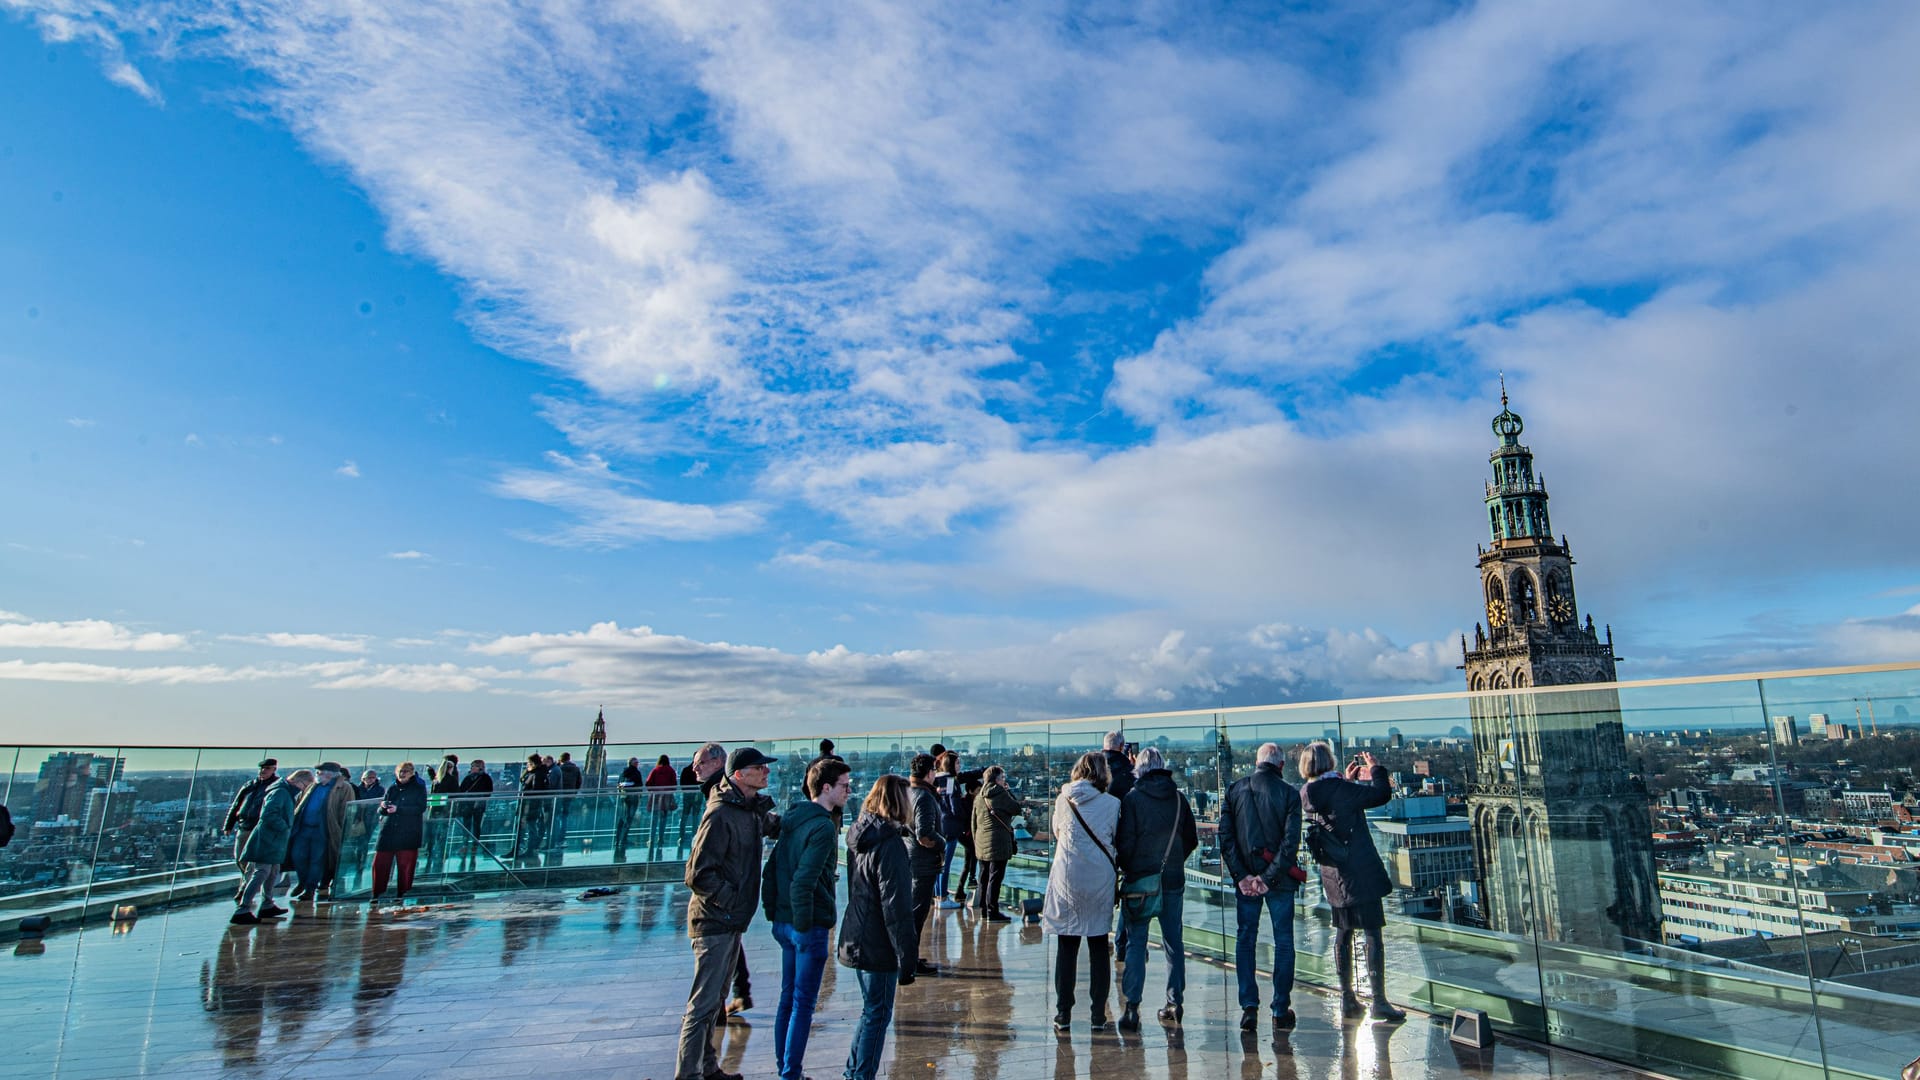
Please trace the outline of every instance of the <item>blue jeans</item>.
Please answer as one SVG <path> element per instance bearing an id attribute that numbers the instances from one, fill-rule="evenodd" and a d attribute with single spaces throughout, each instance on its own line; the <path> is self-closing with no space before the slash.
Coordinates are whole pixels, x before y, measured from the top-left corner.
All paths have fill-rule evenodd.
<path id="1" fill-rule="evenodd" d="M 845 1080 L 873 1080 L 877 1076 L 886 1034 L 892 1018 L 895 993 L 899 977 L 898 972 L 857 970 L 856 974 L 862 993 L 864 1006 L 854 1034 L 844 1075 Z"/>
<path id="2" fill-rule="evenodd" d="M 1259 1002 L 1255 958 L 1261 909 L 1264 905 L 1272 925 L 1274 969 L 1274 987 L 1271 1008 L 1273 1015 L 1280 1016 L 1288 1009 L 1295 970 L 1293 915 L 1295 892 L 1274 890 L 1260 897 L 1248 897 L 1236 891 L 1237 936 L 1235 956 L 1239 1003 L 1243 1009 L 1257 1006 Z"/>
<path id="3" fill-rule="evenodd" d="M 317 889 L 322 881 L 327 845 L 325 825 L 309 826 L 296 823 L 290 849 L 290 859 L 298 876 L 300 889 Z"/>
<path id="4" fill-rule="evenodd" d="M 944 898 L 950 896 L 950 869 L 958 844 L 957 836 L 945 840 L 943 858 L 935 889 L 935 898 Z"/>
<path id="5" fill-rule="evenodd" d="M 783 1080 L 802 1080 L 804 1056 L 829 951 L 829 927 L 821 926 L 804 932 L 796 931 L 790 924 L 774 922 L 771 929 L 782 950 L 781 990 L 774 1028 L 774 1046 L 778 1076 Z"/>
<path id="6" fill-rule="evenodd" d="M 1163 950 L 1168 966 L 1166 1001 L 1170 1004 L 1183 1004 L 1185 984 L 1183 938 L 1183 891 L 1162 892 L 1162 908 L 1157 918 L 1163 942 Z M 1137 1005 L 1141 1002 L 1144 990 L 1149 921 L 1125 923 L 1126 936 L 1125 965 L 1122 975 L 1122 997 L 1125 1002 Z"/>

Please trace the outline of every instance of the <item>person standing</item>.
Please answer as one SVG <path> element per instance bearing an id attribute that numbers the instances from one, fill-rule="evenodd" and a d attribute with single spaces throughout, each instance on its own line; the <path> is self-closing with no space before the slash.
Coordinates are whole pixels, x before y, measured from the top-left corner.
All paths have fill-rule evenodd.
<path id="1" fill-rule="evenodd" d="M 910 826 L 906 842 L 910 856 L 916 941 L 920 938 L 935 900 L 945 838 L 940 829 L 940 810 L 938 793 L 932 782 L 934 757 L 924 753 L 915 756 L 910 763 Z M 916 975 L 936 975 L 938 968 L 923 956 L 915 956 Z"/>
<path id="2" fill-rule="evenodd" d="M 424 831 L 423 823 L 428 801 L 428 789 L 424 780 L 417 776 L 412 762 L 403 762 L 396 768 L 395 781 L 388 788 L 380 808 L 382 817 L 373 866 L 372 900 L 376 902 L 385 894 L 390 874 L 398 865 L 396 901 L 403 901 L 412 885 Z"/>
<path id="3" fill-rule="evenodd" d="M 1106 792 L 1108 780 L 1104 755 L 1089 751 L 1077 761 L 1056 800 L 1052 816 L 1055 850 L 1047 881 L 1041 919 L 1044 930 L 1057 936 L 1054 1029 L 1063 1032 L 1070 1026 L 1081 941 L 1085 941 L 1090 959 L 1092 1031 L 1105 1030 L 1109 1021 L 1106 1008 L 1112 979 L 1109 935 L 1115 898 L 1115 880 L 1118 864 L 1113 845 L 1122 804 Z"/>
<path id="4" fill-rule="evenodd" d="M 351 790 L 353 802 L 349 807 L 346 832 L 347 842 L 344 859 L 351 869 L 353 881 L 357 885 L 366 875 L 367 863 L 377 811 L 377 804 L 384 796 L 385 787 L 379 781 L 377 772 L 367 768 Z"/>
<path id="5" fill-rule="evenodd" d="M 837 831 L 833 824 L 832 813 L 845 805 L 851 794 L 850 770 L 843 761 L 822 761 L 809 769 L 802 788 L 809 798 L 793 804 L 783 819 L 780 838 L 764 872 L 763 901 L 774 936 L 782 951 L 781 992 L 774 1025 L 775 1057 L 779 1080 L 804 1080 L 803 1064 L 819 990 L 829 955 L 829 934 L 835 922 Z"/>
<path id="6" fill-rule="evenodd" d="M 913 924 L 912 869 L 905 841 L 910 829 L 910 798 L 907 780 L 888 773 L 877 778 L 847 835 L 847 915 L 840 934 L 839 962 L 855 970 L 864 1002 L 844 1072 L 845 1080 L 873 1080 L 878 1074 L 886 1033 L 892 1018 L 896 988 L 914 982 L 917 945 Z"/>
<path id="7" fill-rule="evenodd" d="M 258 821 L 266 792 L 277 780 L 277 759 L 266 758 L 258 763 L 258 774 L 240 787 L 233 798 L 223 825 L 223 834 L 235 836 L 235 863 L 244 866 L 244 862 L 239 853 L 245 846 L 248 834 Z M 240 890 L 236 889 L 236 902 Z"/>
<path id="8" fill-rule="evenodd" d="M 666 825 L 674 803 L 672 791 L 676 784 L 677 778 L 667 755 L 662 754 L 644 780 L 644 784 L 650 793 L 647 799 L 647 811 L 650 819 L 649 836 L 649 860 L 658 859 L 665 839 Z"/>
<path id="9" fill-rule="evenodd" d="M 462 778 L 457 802 L 455 819 L 461 833 L 463 869 L 472 869 L 476 861 L 476 851 L 485 849 L 482 837 L 487 804 L 494 787 L 493 777 L 487 772 L 485 760 L 475 759 L 470 763 L 467 775 Z"/>
<path id="10" fill-rule="evenodd" d="M 1102 755 L 1106 762 L 1110 779 L 1108 793 L 1117 799 L 1123 800 L 1134 784 L 1134 763 L 1122 730 L 1109 731 L 1104 737 Z M 1123 968 L 1127 960 L 1129 927 L 1123 918 L 1118 924 L 1113 944 L 1115 958 Z"/>
<path id="11" fill-rule="evenodd" d="M 957 752 L 945 750 L 936 756 L 936 770 L 933 778 L 940 812 L 940 833 L 945 838 L 939 875 L 935 889 L 942 910 L 960 909 L 965 902 L 965 885 L 970 879 L 974 860 L 969 832 L 970 822 L 963 812 L 970 807 L 964 795 L 965 778 L 959 773 Z M 957 878 L 952 875 L 951 866 L 957 850 L 963 850 L 963 871 Z M 977 771 L 968 775 L 977 786 L 980 775 Z"/>
<path id="12" fill-rule="evenodd" d="M 1274 988 L 1270 1008 L 1275 1032 L 1292 1028 L 1297 1018 L 1289 1005 L 1295 970 L 1293 911 L 1296 890 L 1306 876 L 1297 864 L 1301 824 L 1301 799 L 1283 775 L 1284 753 L 1276 743 L 1264 743 L 1257 749 L 1255 771 L 1228 788 L 1220 816 L 1218 833 L 1223 865 L 1235 888 L 1237 927 L 1235 958 L 1242 1032 L 1257 1028 L 1259 997 L 1255 959 L 1262 908 L 1270 920 L 1273 937 Z"/>
<path id="13" fill-rule="evenodd" d="M 615 829 L 614 862 L 619 863 L 625 862 L 628 843 L 633 820 L 639 810 L 648 774 L 642 771 L 638 757 L 630 757 L 619 778 L 620 804 Z M 662 755 L 661 761 L 667 761 L 666 755 Z"/>
<path id="14" fill-rule="evenodd" d="M 704 806 L 708 805 L 713 792 L 727 775 L 726 765 L 729 759 L 726 749 L 717 743 L 707 743 L 696 753 L 693 764 L 699 785 L 699 794 Z M 746 965 L 745 952 L 743 948 L 736 951 L 736 957 L 732 997 L 727 1004 L 726 1015 L 732 1015 L 753 1008 L 750 973 Z M 769 797 L 764 805 L 770 809 L 773 805 Z"/>
<path id="15" fill-rule="evenodd" d="M 465 778 L 460 774 L 458 755 L 447 754 L 431 784 L 426 836 L 424 845 L 431 866 L 444 867 L 451 850 L 451 829 L 449 825 L 453 815 L 453 803 Z"/>
<path id="16" fill-rule="evenodd" d="M 1360 753 L 1350 761 L 1344 776 L 1337 770 L 1331 746 L 1319 740 L 1300 751 L 1300 773 L 1310 778 L 1302 792 L 1303 809 L 1314 829 L 1329 832 L 1342 858 L 1318 863 L 1320 882 L 1331 911 L 1336 935 L 1335 961 L 1341 989 L 1342 1016 L 1358 1016 L 1364 1008 L 1353 991 L 1353 939 L 1356 932 L 1364 937 L 1372 1000 L 1366 1010 L 1371 1019 L 1402 1022 L 1407 1015 L 1393 1006 L 1387 998 L 1383 940 L 1384 914 L 1382 900 L 1393 888 L 1373 841 L 1364 811 L 1391 801 L 1392 789 L 1387 770 L 1369 753 Z"/>
<path id="17" fill-rule="evenodd" d="M 684 883 L 693 894 L 688 907 L 688 929 L 694 956 L 694 976 L 682 1022 L 675 1071 L 676 1080 L 739 1080 L 738 1075 L 722 1072 L 715 1047 L 716 1028 L 725 1021 L 725 992 L 737 969 L 742 935 L 751 921 L 760 898 L 762 838 L 778 834 L 779 820 L 772 812 L 772 800 L 762 794 L 773 759 L 750 746 L 733 751 L 724 778 L 715 784 L 685 868 Z"/>
<path id="18" fill-rule="evenodd" d="M 834 752 L 835 744 L 832 739 L 822 739 L 819 743 L 819 753 L 815 758 L 808 762 L 808 770 L 820 762 L 829 760 L 845 762 L 843 758 Z M 835 827 L 844 827 L 844 811 L 835 815 Z"/>
<path id="19" fill-rule="evenodd" d="M 551 809 L 548 793 L 550 789 L 550 768 L 540 753 L 530 753 L 519 778 L 520 794 L 520 819 L 515 844 L 508 857 L 523 860 L 531 859 L 534 852 L 543 849 L 546 834 L 545 825 Z"/>
<path id="20" fill-rule="evenodd" d="M 238 850 L 245 876 L 230 923 L 237 925 L 250 925 L 286 914 L 286 910 L 274 904 L 274 892 L 291 846 L 296 800 L 312 781 L 313 773 L 302 768 L 283 781 L 276 779 L 263 790 L 259 809 Z M 252 909 L 256 893 L 263 902 L 257 913 Z"/>
<path id="21" fill-rule="evenodd" d="M 577 796 L 583 785 L 584 775 L 579 766 L 572 761 L 570 752 L 563 752 L 556 763 L 551 758 L 547 759 L 554 791 L 554 821 L 550 836 L 550 846 L 557 851 L 564 851 L 569 829 L 570 819 Z"/>
<path id="22" fill-rule="evenodd" d="M 678 785 L 681 791 L 677 851 L 684 851 L 703 804 L 700 790 L 702 779 L 696 768 L 699 752 L 681 770 Z"/>
<path id="23" fill-rule="evenodd" d="M 1012 822 L 1021 812 L 1020 805 L 1010 792 L 1004 767 L 994 765 L 985 770 L 982 789 L 975 797 L 973 812 L 973 834 L 980 866 L 980 881 L 975 898 L 976 907 L 987 921 L 1008 923 L 1012 919 L 1000 910 L 1000 897 L 1007 865 L 1015 852 L 1016 840 Z"/>
<path id="24" fill-rule="evenodd" d="M 1124 1032 L 1140 1029 L 1139 1008 L 1143 996 L 1149 925 L 1157 917 L 1168 967 L 1165 1004 L 1158 1012 L 1159 1020 L 1176 1024 L 1182 1021 L 1185 984 L 1183 926 L 1185 862 L 1198 846 L 1197 824 L 1186 798 L 1177 788 L 1159 750 L 1149 746 L 1141 751 L 1135 766 L 1136 782 L 1124 799 L 1114 843 L 1123 876 L 1121 917 L 1126 926 L 1127 953 L 1121 975 L 1123 1012 L 1119 1025 Z M 1125 898 L 1136 884 L 1156 880 L 1158 892 L 1149 900 L 1150 888 L 1137 900 Z"/>
<path id="25" fill-rule="evenodd" d="M 339 848 L 344 839 L 347 809 L 352 800 L 350 785 L 346 783 L 344 769 L 331 761 L 315 767 L 314 781 L 302 794 L 296 806 L 290 857 L 298 877 L 298 886 L 292 895 L 293 900 L 315 900 L 330 882 L 327 870 L 330 862 L 337 866 Z"/>

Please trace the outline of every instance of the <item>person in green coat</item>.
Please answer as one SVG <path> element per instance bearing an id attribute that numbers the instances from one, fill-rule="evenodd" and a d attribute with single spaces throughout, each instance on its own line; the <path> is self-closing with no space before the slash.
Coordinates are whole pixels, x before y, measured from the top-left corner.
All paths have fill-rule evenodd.
<path id="1" fill-rule="evenodd" d="M 975 904 L 986 920 L 996 922 L 1012 921 L 1000 908 L 1000 894 L 1008 863 L 1017 850 L 1012 821 L 1022 813 L 1019 802 L 1011 793 L 1004 768 L 996 765 L 987 769 L 984 776 L 984 786 L 974 800 L 973 823 L 977 860 L 981 868 L 981 884 L 975 895 Z"/>
<path id="2" fill-rule="evenodd" d="M 274 903 L 274 893 L 291 846 L 296 803 L 299 797 L 312 783 L 313 772 L 303 769 L 268 786 L 262 801 L 258 819 L 240 846 L 237 855 L 245 871 L 244 885 L 237 899 L 237 909 L 229 921 L 236 925 L 251 925 L 286 913 Z M 253 909 L 255 894 L 263 894 L 263 901 L 257 915 Z"/>
<path id="3" fill-rule="evenodd" d="M 839 759 L 823 758 L 812 763 L 803 782 L 807 799 L 793 804 L 783 819 L 780 838 L 763 871 L 762 894 L 764 908 L 783 957 L 781 991 L 775 1019 L 774 1044 L 777 1074 L 782 1080 L 802 1080 L 804 1058 L 820 988 L 829 955 L 829 936 L 836 919 L 835 895 L 838 830 L 835 820 L 852 794 L 850 767 Z"/>

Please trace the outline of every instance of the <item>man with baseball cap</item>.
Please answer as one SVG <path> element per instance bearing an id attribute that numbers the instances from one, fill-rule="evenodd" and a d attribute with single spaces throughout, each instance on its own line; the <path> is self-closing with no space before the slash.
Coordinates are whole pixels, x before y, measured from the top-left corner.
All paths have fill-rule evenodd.
<path id="1" fill-rule="evenodd" d="M 223 835 L 235 835 L 235 862 L 244 869 L 245 864 L 238 855 L 245 847 L 249 835 L 258 823 L 267 789 L 277 782 L 277 760 L 269 757 L 259 761 L 257 777 L 240 786 L 233 799 L 223 825 Z M 241 889 L 236 889 L 236 902 L 240 899 Z"/>
<path id="2" fill-rule="evenodd" d="M 688 907 L 688 930 L 695 958 L 694 977 L 682 1023 L 675 1075 L 676 1080 L 740 1080 L 720 1068 L 715 1037 L 724 1021 L 726 992 L 733 977 L 743 935 L 758 908 L 761 881 L 763 838 L 778 835 L 779 821 L 772 799 L 763 794 L 774 759 L 751 746 L 735 749 L 727 761 L 726 774 L 710 795 L 685 868 L 685 883 L 693 894 Z"/>

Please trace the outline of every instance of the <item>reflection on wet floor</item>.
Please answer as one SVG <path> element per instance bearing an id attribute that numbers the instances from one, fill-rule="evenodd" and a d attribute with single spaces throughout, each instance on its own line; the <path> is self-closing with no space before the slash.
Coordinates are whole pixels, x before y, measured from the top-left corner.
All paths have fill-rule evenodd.
<path id="1" fill-rule="evenodd" d="M 48 938 L 43 952 L 15 952 L 0 969 L 0 1013 L 9 1019 L 1 1076 L 115 1077 L 137 1075 L 282 1077 L 410 1073 L 416 1075 L 669 1077 L 691 962 L 683 928 L 685 891 L 674 886 L 646 886 L 591 900 L 544 892 L 372 913 L 357 905 L 301 905 L 290 918 L 258 927 L 228 927 L 226 905 L 207 905 L 144 918 L 125 934 L 103 928 Z M 1635 1072 L 1529 1046 L 1501 1044 L 1488 1057 L 1452 1047 L 1441 1025 L 1418 1018 L 1400 1027 L 1341 1022 L 1327 997 L 1297 993 L 1300 1026 L 1276 1043 L 1268 1031 L 1242 1036 L 1230 970 L 1190 959 L 1186 1023 L 1170 1029 L 1153 1020 L 1165 972 L 1158 954 L 1149 959 L 1146 1031 L 1090 1033 L 1084 1003 L 1066 1036 L 1051 1030 L 1051 947 L 1033 926 L 984 924 L 967 912 L 938 911 L 928 952 L 944 971 L 901 990 L 885 1076 L 1021 1080 L 1103 1080 L 1107 1077 L 1396 1078 L 1483 1076 L 1635 1076 Z M 772 1076 L 771 1026 L 778 995 L 779 953 L 763 922 L 747 938 L 756 1007 L 726 1027 L 722 1063 L 751 1077 Z M 829 966 L 806 1062 L 815 1077 L 839 1076 L 859 1009 L 858 983 Z"/>

